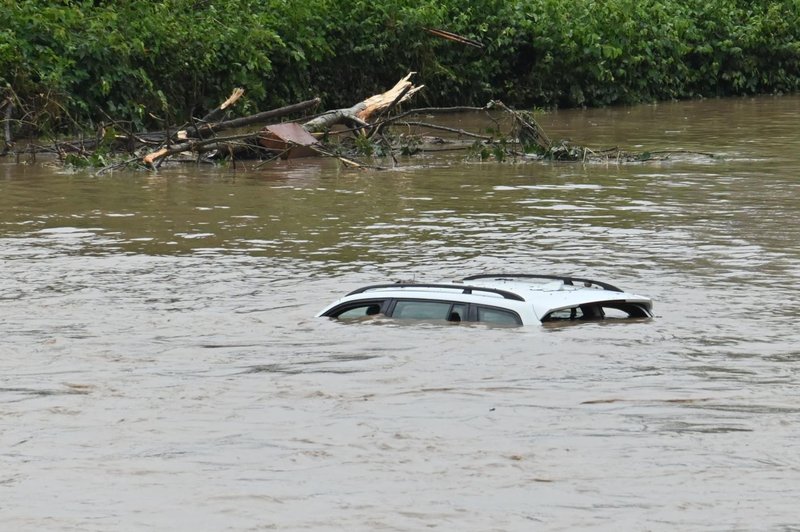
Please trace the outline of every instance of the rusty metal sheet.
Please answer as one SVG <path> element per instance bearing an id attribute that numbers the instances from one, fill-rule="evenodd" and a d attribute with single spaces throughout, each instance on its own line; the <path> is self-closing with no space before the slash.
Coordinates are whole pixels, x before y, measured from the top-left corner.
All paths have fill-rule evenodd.
<path id="1" fill-rule="evenodd" d="M 300 125 L 296 123 L 286 123 L 266 126 L 262 131 L 260 139 L 260 143 L 268 149 L 285 152 L 282 157 L 305 157 L 317 155 L 315 151 L 309 147 L 318 144 L 318 140 L 314 137 Z"/>
<path id="2" fill-rule="evenodd" d="M 277 137 L 289 143 L 301 146 L 308 146 L 317 144 L 317 139 L 314 137 L 300 125 L 296 123 L 285 123 L 266 126 L 264 130 L 271 132 Z"/>

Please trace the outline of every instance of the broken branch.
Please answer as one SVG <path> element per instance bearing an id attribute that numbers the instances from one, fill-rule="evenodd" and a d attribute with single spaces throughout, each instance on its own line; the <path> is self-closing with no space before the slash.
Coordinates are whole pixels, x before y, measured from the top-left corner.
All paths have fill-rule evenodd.
<path id="1" fill-rule="evenodd" d="M 206 116 L 201 119 L 201 122 L 207 123 L 211 122 L 218 121 L 224 116 L 229 107 L 233 106 L 245 92 L 243 88 L 236 88 L 228 98 L 218 107 L 209 112 Z"/>
<path id="2" fill-rule="evenodd" d="M 445 131 L 458 134 L 459 135 L 489 141 L 493 139 L 493 137 L 481 135 L 467 131 L 463 129 L 457 129 L 423 122 L 411 121 L 405 121 L 396 123 L 411 126 L 425 127 L 429 129 Z"/>
<path id="3" fill-rule="evenodd" d="M 202 137 L 209 134 L 226 130 L 260 123 L 265 124 L 273 119 L 284 116 L 300 112 L 318 106 L 321 100 L 318 97 L 313 99 L 244 117 L 238 118 L 216 123 L 207 124 L 186 130 L 189 137 Z"/>
<path id="4" fill-rule="evenodd" d="M 372 96 L 360 102 L 349 108 L 338 109 L 322 115 L 303 124 L 304 128 L 310 132 L 318 132 L 326 130 L 336 124 L 343 123 L 350 126 L 369 127 L 369 120 L 372 115 L 391 108 L 408 99 L 425 86 L 414 86 L 410 79 L 416 72 L 410 72 L 386 92 Z"/>

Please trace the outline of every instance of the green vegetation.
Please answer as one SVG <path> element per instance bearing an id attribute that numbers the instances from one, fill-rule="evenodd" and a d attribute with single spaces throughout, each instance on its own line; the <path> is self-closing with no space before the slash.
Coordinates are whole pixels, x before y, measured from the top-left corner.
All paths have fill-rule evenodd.
<path id="1" fill-rule="evenodd" d="M 666 99 L 798 91 L 800 87 L 800 0 L 747 1 L 743 0 L 474 0 L 467 3 L 437 0 L 308 0 L 300 3 L 283 0 L 168 0 L 145 2 L 130 0 L 0 0 L 0 105 L 7 96 L 14 100 L 17 118 L 33 132 L 79 129 L 110 118 L 129 120 L 135 129 L 180 122 L 213 108 L 239 85 L 247 91 L 236 112 L 247 113 L 321 96 L 324 108 L 341 107 L 388 88 L 409 71 L 418 71 L 417 81 L 427 85 L 416 101 L 434 105 L 482 105 L 494 98 L 516 107 L 593 106 Z M 482 50 L 432 36 L 425 28 L 444 29 L 484 43 Z"/>

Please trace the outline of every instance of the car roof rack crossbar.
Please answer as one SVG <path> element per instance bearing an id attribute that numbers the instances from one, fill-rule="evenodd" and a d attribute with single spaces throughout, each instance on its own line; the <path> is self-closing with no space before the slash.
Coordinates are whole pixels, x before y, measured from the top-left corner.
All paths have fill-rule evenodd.
<path id="1" fill-rule="evenodd" d="M 464 277 L 464 281 L 483 279 L 513 279 L 517 278 L 530 279 L 544 279 L 559 280 L 568 285 L 573 285 L 580 283 L 588 287 L 593 285 L 610 291 L 619 292 L 623 292 L 623 290 L 611 284 L 599 281 L 589 279 L 566 276 L 533 274 L 480 274 Z"/>
<path id="2" fill-rule="evenodd" d="M 420 283 L 405 283 L 401 282 L 397 283 L 372 285 L 359 288 L 347 294 L 348 296 L 366 292 L 373 289 L 392 288 L 436 288 L 460 290 L 463 294 L 470 294 L 474 291 L 493 293 L 501 296 L 506 299 L 521 301 L 526 301 L 522 296 L 506 290 L 484 287 L 464 285 L 444 284 Z"/>

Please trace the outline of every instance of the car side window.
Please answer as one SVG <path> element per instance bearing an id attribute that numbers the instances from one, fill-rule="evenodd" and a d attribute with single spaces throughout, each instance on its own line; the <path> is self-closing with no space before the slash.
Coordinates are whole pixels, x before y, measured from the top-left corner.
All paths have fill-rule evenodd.
<path id="1" fill-rule="evenodd" d="M 379 314 L 381 311 L 382 301 L 368 301 L 355 304 L 351 304 L 335 309 L 328 315 L 341 319 L 356 319 Z"/>
<path id="2" fill-rule="evenodd" d="M 454 303 L 449 311 L 448 315 L 447 320 L 453 322 L 459 322 L 467 320 L 467 305 L 459 303 Z"/>
<path id="3" fill-rule="evenodd" d="M 433 319 L 447 320 L 449 316 L 452 304 L 448 302 L 434 301 L 397 300 L 392 315 L 393 318 L 406 319 L 418 319 L 422 320 Z"/>
<path id="4" fill-rule="evenodd" d="M 477 306 L 477 321 L 482 322 L 500 325 L 522 325 L 522 322 L 520 318 L 515 312 L 507 310 L 487 307 Z"/>

